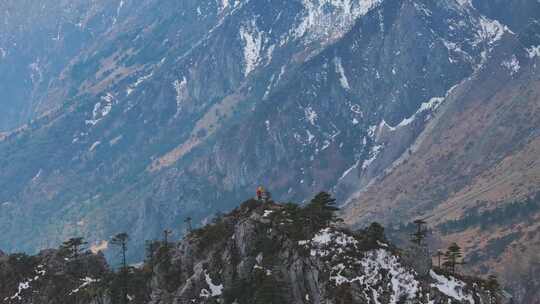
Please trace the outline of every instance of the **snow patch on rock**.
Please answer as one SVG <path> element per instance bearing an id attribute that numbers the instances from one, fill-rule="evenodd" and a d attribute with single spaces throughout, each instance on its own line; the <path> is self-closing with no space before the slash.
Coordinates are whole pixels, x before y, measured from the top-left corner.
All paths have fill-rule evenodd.
<path id="1" fill-rule="evenodd" d="M 310 240 L 300 240 L 297 245 L 310 248 L 310 255 L 330 259 L 330 278 L 336 285 L 349 284 L 359 284 L 367 298 L 374 299 L 377 304 L 379 296 L 383 291 L 379 289 L 382 284 L 388 283 L 391 291 L 389 303 L 398 303 L 403 300 L 413 300 L 417 298 L 417 293 L 421 292 L 420 285 L 413 270 L 407 268 L 400 263 L 399 258 L 390 251 L 387 244 L 381 243 L 382 248 L 365 251 L 361 256 L 357 253 L 362 251 L 360 242 L 352 236 L 333 228 L 323 228 Z"/>
<path id="2" fill-rule="evenodd" d="M 269 217 L 274 211 L 272 210 L 265 210 L 263 216 L 265 218 Z"/>
<path id="3" fill-rule="evenodd" d="M 483 16 L 481 16 L 479 20 L 479 27 L 476 34 L 476 38 L 475 45 L 476 45 L 482 42 L 485 42 L 491 45 L 500 40 L 506 31 L 509 31 L 509 29 L 498 21 L 489 19 Z"/>
<path id="4" fill-rule="evenodd" d="M 413 271 L 407 269 L 400 264 L 398 258 L 385 249 L 379 249 L 368 252 L 358 263 L 361 269 L 361 275 L 350 278 L 343 274 L 347 267 L 343 264 L 339 264 L 334 267 L 330 279 L 339 285 L 356 282 L 368 289 L 373 296 L 374 300 L 378 298 L 378 292 L 374 287 L 380 285 L 383 281 L 383 277 L 380 273 L 386 273 L 390 276 L 392 295 L 391 293 L 390 303 L 399 303 L 401 299 L 411 300 L 415 299 L 420 286 L 419 282 L 416 279 Z"/>
<path id="5" fill-rule="evenodd" d="M 376 145 L 371 148 L 369 153 L 370 157 L 370 158 L 363 161 L 362 168 L 364 170 L 366 169 L 375 161 L 382 150 L 384 146 L 382 145 Z"/>
<path id="6" fill-rule="evenodd" d="M 531 46 L 531 47 L 526 49 L 527 53 L 529 58 L 532 59 L 536 57 L 540 57 L 540 45 L 536 46 Z"/>
<path id="7" fill-rule="evenodd" d="M 208 298 L 209 297 L 219 296 L 222 295 L 223 290 L 223 286 L 222 284 L 218 285 L 216 285 L 213 283 L 211 278 L 205 269 L 205 280 L 210 290 L 204 289 L 201 290 L 200 296 Z"/>
<path id="8" fill-rule="evenodd" d="M 431 277 L 436 281 L 431 286 L 438 289 L 442 293 L 446 295 L 459 301 L 465 302 L 473 304 L 475 303 L 472 295 L 466 293 L 464 289 L 466 284 L 463 282 L 451 277 L 451 278 L 441 275 L 439 275 L 432 270 L 430 272 Z"/>
<path id="9" fill-rule="evenodd" d="M 245 66 L 244 75 L 246 77 L 254 70 L 256 69 L 261 62 L 262 53 L 263 49 L 263 36 L 262 32 L 258 29 L 254 20 L 253 20 L 245 26 L 240 27 L 240 36 L 244 43 L 244 62 Z"/>
<path id="10" fill-rule="evenodd" d="M 97 102 L 94 106 L 92 113 L 92 118 L 84 122 L 88 125 L 89 125 L 93 126 L 110 114 L 111 111 L 116 98 L 110 93 L 105 94 L 107 95 L 102 96 L 100 102 Z"/>
<path id="11" fill-rule="evenodd" d="M 382 2 L 382 0 L 302 0 L 304 11 L 303 17 L 297 27 L 292 30 L 292 36 L 296 39 L 303 38 L 307 44 L 317 40 L 325 41 L 338 39 L 348 32 L 353 25 L 356 19 L 364 15 L 372 9 Z"/>
<path id="12" fill-rule="evenodd" d="M 517 55 L 512 55 L 511 58 L 508 59 L 502 62 L 501 65 L 502 66 L 508 70 L 512 76 L 517 73 L 518 73 L 521 67 L 520 68 L 520 63 L 516 56 Z"/>
<path id="13" fill-rule="evenodd" d="M 46 270 L 45 270 L 43 265 L 38 265 L 34 271 L 35 275 L 31 278 L 29 278 L 24 281 L 19 283 L 17 292 L 12 296 L 11 297 L 7 297 L 3 299 L 6 302 L 10 300 L 17 300 L 21 301 L 23 298 L 23 292 L 26 290 L 31 288 L 31 283 L 35 282 L 41 279 L 46 274 Z"/>
<path id="14" fill-rule="evenodd" d="M 94 283 L 100 282 L 99 281 L 99 279 L 94 279 L 90 277 L 86 277 L 80 280 L 82 281 L 82 282 L 80 286 L 72 290 L 69 294 L 70 295 L 76 294 L 77 293 L 81 290 Z"/>
<path id="15" fill-rule="evenodd" d="M 309 106 L 304 109 L 305 114 L 305 118 L 311 125 L 315 126 L 316 122 L 317 118 L 318 120 L 318 115 L 313 109 L 311 106 Z"/>

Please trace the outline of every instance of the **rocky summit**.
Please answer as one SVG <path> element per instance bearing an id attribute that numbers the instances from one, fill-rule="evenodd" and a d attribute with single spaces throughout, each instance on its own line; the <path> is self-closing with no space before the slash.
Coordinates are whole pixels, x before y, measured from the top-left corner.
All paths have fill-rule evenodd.
<path id="1" fill-rule="evenodd" d="M 353 231 L 344 228 L 318 196 L 309 204 L 302 208 L 292 204 L 280 204 L 250 200 L 226 215 L 214 218 L 211 224 L 192 231 L 179 243 L 157 241 L 148 243 L 147 258 L 143 264 L 124 268 L 114 272 L 109 269 L 101 255 L 88 252 L 75 256 L 65 249 L 43 251 L 34 257 L 18 254 L 0 256 L 0 297 L 4 303 L 76 303 L 123 303 L 122 294 L 129 303 L 236 303 L 240 304 L 305 303 L 395 303 L 437 304 L 458 303 L 506 303 L 499 289 L 494 289 L 485 281 L 448 272 L 439 268 L 431 268 L 431 259 L 423 261 L 427 267 L 416 267 L 406 257 L 410 251 L 396 248 L 385 238 L 383 227 L 375 223 L 363 230 Z M 421 255 L 413 258 L 421 261 Z"/>

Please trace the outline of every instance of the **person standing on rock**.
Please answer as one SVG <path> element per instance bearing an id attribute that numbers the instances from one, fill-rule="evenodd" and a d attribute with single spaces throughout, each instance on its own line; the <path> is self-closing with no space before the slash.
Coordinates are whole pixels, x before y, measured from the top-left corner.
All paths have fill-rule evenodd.
<path id="1" fill-rule="evenodd" d="M 264 189 L 262 186 L 259 186 L 256 191 L 257 200 L 262 201 L 263 197 Z"/>

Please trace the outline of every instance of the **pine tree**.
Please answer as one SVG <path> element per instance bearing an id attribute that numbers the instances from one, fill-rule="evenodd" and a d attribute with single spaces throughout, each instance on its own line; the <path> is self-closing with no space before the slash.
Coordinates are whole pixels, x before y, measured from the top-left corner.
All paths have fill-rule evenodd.
<path id="1" fill-rule="evenodd" d="M 329 194 L 325 192 L 321 192 L 317 194 L 305 208 L 305 212 L 307 216 L 306 221 L 310 228 L 312 232 L 321 228 L 329 226 L 331 223 L 336 222 L 341 220 L 334 213 L 340 209 L 336 205 L 336 200 Z"/>
<path id="2" fill-rule="evenodd" d="M 496 275 L 489 275 L 486 283 L 486 287 L 490 294 L 489 298 L 490 302 L 489 301 L 490 304 L 495 303 L 497 303 L 497 297 L 501 290 L 501 287 L 499 283 Z"/>
<path id="3" fill-rule="evenodd" d="M 419 246 L 423 246 L 424 244 L 425 239 L 427 235 L 427 231 L 426 226 L 425 228 L 426 223 L 423 219 L 418 219 L 413 222 L 416 226 L 417 228 L 415 232 L 411 235 L 411 242 Z"/>
<path id="4" fill-rule="evenodd" d="M 65 252 L 72 258 L 76 258 L 80 255 L 83 250 L 84 252 L 84 246 L 88 244 L 88 243 L 83 240 L 85 239 L 81 237 L 77 237 L 75 238 L 71 238 L 63 243 L 60 248 L 61 250 Z"/>
<path id="5" fill-rule="evenodd" d="M 444 261 L 443 266 L 453 273 L 457 272 L 456 271 L 456 266 L 458 265 L 465 264 L 461 261 L 462 255 L 461 247 L 456 243 L 452 243 L 448 248 L 444 255 Z"/>
<path id="6" fill-rule="evenodd" d="M 367 227 L 365 231 L 366 233 L 368 244 L 374 248 L 378 247 L 379 246 L 378 242 L 383 242 L 386 240 L 385 235 L 385 230 L 383 226 L 379 223 L 377 222 L 373 222 Z"/>
<path id="7" fill-rule="evenodd" d="M 85 249 L 85 245 L 87 244 L 82 237 L 78 237 L 72 238 L 62 243 L 60 247 L 60 252 L 64 257 L 68 257 L 67 270 L 70 273 L 76 276 L 81 276 L 86 274 L 88 270 L 88 265 L 85 265 L 83 259 L 79 259 L 79 257 Z"/>
<path id="8" fill-rule="evenodd" d="M 127 295 L 127 280 L 128 270 L 126 258 L 127 244 L 130 236 L 126 233 L 119 233 L 112 238 L 111 243 L 113 245 L 120 247 L 122 256 L 122 267 L 121 271 L 122 277 L 122 303 L 124 304 L 128 302 Z"/>

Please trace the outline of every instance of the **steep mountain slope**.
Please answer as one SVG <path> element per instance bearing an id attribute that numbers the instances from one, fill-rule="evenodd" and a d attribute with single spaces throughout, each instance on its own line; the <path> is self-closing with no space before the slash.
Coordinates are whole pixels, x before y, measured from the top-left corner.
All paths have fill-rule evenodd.
<path id="1" fill-rule="evenodd" d="M 300 200 L 321 189 L 335 188 L 340 197 L 346 197 L 380 173 L 405 151 L 419 133 L 448 90 L 481 66 L 487 53 L 505 36 L 512 36 L 512 32 L 496 21 L 487 19 L 467 3 L 389 0 L 343 2 L 325 1 L 239 2 L 159 1 L 126 2 L 124 6 L 130 13 L 87 46 L 64 70 L 50 89 L 63 106 L 20 130 L 7 135 L 0 144 L 1 165 L 0 176 L 0 228 L 5 236 L 1 244 L 4 248 L 31 250 L 39 246 L 38 242 L 58 242 L 73 234 L 82 234 L 94 241 L 105 240 L 117 231 L 129 230 L 138 243 L 155 236 L 165 227 L 182 228 L 175 218 L 190 215 L 199 221 L 215 211 L 232 208 L 239 197 L 247 195 L 260 183 L 267 184 L 277 197 Z M 377 141 L 380 128 L 399 129 L 399 138 L 384 146 Z"/>
<path id="2" fill-rule="evenodd" d="M 43 113 L 54 109 L 57 105 L 56 93 L 53 89 L 58 81 L 61 71 L 98 37 L 107 31 L 110 25 L 115 23 L 123 12 L 121 10 L 123 1 L 91 1 L 14 1 L 9 0 L 0 2 L 0 18 L 2 25 L 2 30 L 0 34 L 0 91 L 2 112 L 0 110 L 0 132 L 18 127 Z"/>
<path id="3" fill-rule="evenodd" d="M 427 211 L 435 201 L 446 198 L 450 195 L 456 195 L 456 200 L 448 203 L 456 210 L 473 200 L 496 198 L 508 199 L 522 197 L 534 192 L 539 180 L 535 179 L 536 165 L 536 157 L 534 151 L 538 138 L 539 112 L 538 93 L 538 56 L 529 54 L 526 50 L 518 48 L 519 41 L 514 39 L 513 44 L 498 47 L 489 58 L 490 63 L 473 76 L 454 88 L 432 122 L 412 148 L 408 158 L 404 159 L 396 169 L 387 171 L 388 176 L 382 176 L 383 183 L 377 183 L 372 187 L 382 190 L 391 184 L 394 189 L 402 189 L 398 191 L 385 190 L 390 196 L 415 195 L 414 205 L 403 208 L 396 201 L 390 204 L 396 207 L 395 213 L 405 209 L 413 214 Z M 373 193 L 381 202 L 386 199 L 378 190 Z M 411 182 L 410 176 L 416 176 L 424 179 Z M 517 185 L 505 187 L 500 184 L 513 182 Z M 368 209 L 364 204 L 360 212 L 369 213 Z M 385 209 L 384 204 L 375 204 L 379 209 Z M 496 189 L 503 192 L 494 194 L 489 192 Z M 395 177 L 404 181 L 391 180 Z M 367 200 L 367 193 L 361 196 Z M 405 197 L 402 202 L 407 203 Z M 500 182 L 494 183 L 497 178 Z"/>
<path id="4" fill-rule="evenodd" d="M 485 281 L 474 278 L 451 275 L 440 270 L 430 269 L 429 259 L 427 269 L 421 274 L 402 257 L 404 252 L 387 243 L 380 226 L 354 232 L 332 226 L 310 231 L 302 220 L 308 213 L 311 225 L 317 222 L 315 214 L 293 205 L 282 205 L 251 200 L 244 203 L 230 214 L 214 220 L 212 224 L 192 232 L 178 244 L 153 242 L 145 263 L 138 269 L 132 267 L 127 275 L 127 296 L 131 303 L 265 303 L 433 303 L 505 303 L 500 293 L 488 288 Z M 102 256 L 88 253 L 73 257 L 66 249 L 43 251 L 38 256 L 28 257 L 20 255 L 0 256 L 0 278 L 4 283 L 0 288 L 0 298 L 6 303 L 121 303 L 123 272 L 111 273 L 103 262 Z"/>
<path id="5" fill-rule="evenodd" d="M 349 223 L 356 224 L 375 219 L 387 222 L 398 223 L 396 219 L 416 217 L 426 218 L 436 231 L 443 233 L 443 242 L 457 241 L 466 248 L 466 257 L 479 273 L 485 273 L 497 268 L 516 292 L 521 303 L 533 303 L 539 296 L 532 291 L 537 289 L 538 281 L 519 269 L 523 267 L 537 269 L 537 225 L 538 211 L 536 207 L 540 182 L 540 165 L 538 161 L 540 137 L 540 71 L 538 67 L 540 58 L 536 47 L 526 45 L 531 41 L 537 41 L 538 33 L 532 36 L 525 32 L 496 47 L 488 57 L 484 67 L 457 87 L 449 94 L 439 112 L 412 147 L 410 152 L 383 175 L 379 176 L 371 185 L 355 195 L 345 211 Z"/>

